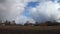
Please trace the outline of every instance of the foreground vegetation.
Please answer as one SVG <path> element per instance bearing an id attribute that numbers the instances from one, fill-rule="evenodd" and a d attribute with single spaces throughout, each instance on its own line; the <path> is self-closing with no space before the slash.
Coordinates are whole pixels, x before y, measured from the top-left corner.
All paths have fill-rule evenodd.
<path id="1" fill-rule="evenodd" d="M 0 30 L 0 34 L 60 34 L 60 30 L 40 30 L 42 31 L 38 30 Z"/>
<path id="2" fill-rule="evenodd" d="M 60 34 L 60 26 L 17 26 L 13 25 L 15 26 L 0 26 L 0 34 Z"/>

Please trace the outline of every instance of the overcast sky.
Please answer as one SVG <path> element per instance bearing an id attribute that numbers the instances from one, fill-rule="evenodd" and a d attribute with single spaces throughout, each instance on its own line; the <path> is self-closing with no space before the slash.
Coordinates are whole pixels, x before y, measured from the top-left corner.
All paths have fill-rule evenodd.
<path id="1" fill-rule="evenodd" d="M 4 20 L 11 20 L 9 21 L 15 20 L 17 24 L 23 24 L 27 22 L 25 21 L 29 21 L 33 23 L 36 21 L 39 22 L 51 21 L 55 20 L 59 22 L 60 20 L 60 0 L 0 0 L 0 20 L 6 21 Z"/>

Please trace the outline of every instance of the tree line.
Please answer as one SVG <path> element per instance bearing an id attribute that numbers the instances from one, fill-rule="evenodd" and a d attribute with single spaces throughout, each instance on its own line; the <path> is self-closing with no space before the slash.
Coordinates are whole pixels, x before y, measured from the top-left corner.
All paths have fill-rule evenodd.
<path id="1" fill-rule="evenodd" d="M 60 24 L 59 22 L 53 21 L 54 22 L 50 21 L 48 21 L 41 23 L 43 22 L 38 23 L 40 22 L 35 22 L 35 24 L 31 23 L 30 24 L 28 20 L 24 25 L 20 24 L 16 24 L 16 22 L 14 21 L 7 21 L 7 20 L 4 22 L 0 21 L 0 25 L 15 25 L 26 26 L 59 26 Z"/>
<path id="2" fill-rule="evenodd" d="M 37 26 L 59 26 L 60 24 L 59 22 L 55 21 L 44 21 L 46 22 L 42 22 L 38 23 L 40 22 L 35 22 L 35 24 L 29 23 L 28 22 L 23 25 L 28 26 L 28 25 Z"/>

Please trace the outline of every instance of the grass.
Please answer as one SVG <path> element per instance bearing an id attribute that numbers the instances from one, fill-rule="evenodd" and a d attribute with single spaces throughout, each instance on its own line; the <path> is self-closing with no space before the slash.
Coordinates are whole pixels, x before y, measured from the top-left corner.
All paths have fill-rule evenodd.
<path id="1" fill-rule="evenodd" d="M 13 25 L 15 26 L 0 26 L 0 34 L 60 34 L 60 26 L 17 26 Z"/>

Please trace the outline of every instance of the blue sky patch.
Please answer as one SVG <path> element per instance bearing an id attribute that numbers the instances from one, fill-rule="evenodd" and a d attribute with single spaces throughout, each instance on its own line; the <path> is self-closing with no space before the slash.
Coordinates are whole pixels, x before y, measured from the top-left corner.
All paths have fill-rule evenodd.
<path id="1" fill-rule="evenodd" d="M 58 0 L 58 3 L 60 3 L 60 0 Z"/>
<path id="2" fill-rule="evenodd" d="M 38 4 L 38 2 L 29 2 L 27 6 L 28 7 L 36 7 Z"/>
<path id="3" fill-rule="evenodd" d="M 24 11 L 23 14 L 24 16 L 31 17 L 29 14 L 28 8 L 31 7 L 33 8 L 34 7 L 38 6 L 38 2 L 29 2 L 27 6 L 26 6 Z"/>
<path id="4" fill-rule="evenodd" d="M 30 17 L 29 12 L 26 7 L 23 13 L 24 16 Z"/>

